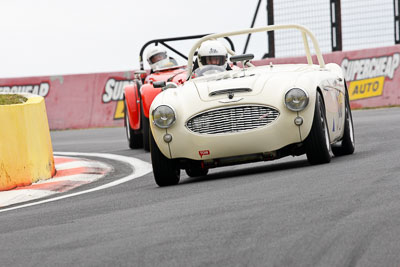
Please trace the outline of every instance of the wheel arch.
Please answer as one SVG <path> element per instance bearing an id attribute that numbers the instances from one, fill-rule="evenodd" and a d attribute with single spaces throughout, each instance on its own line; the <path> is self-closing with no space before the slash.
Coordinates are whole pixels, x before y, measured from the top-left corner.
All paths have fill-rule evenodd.
<path id="1" fill-rule="evenodd" d="M 124 100 L 126 105 L 126 109 L 127 115 L 129 118 L 130 127 L 135 130 L 141 129 L 140 128 L 140 97 L 138 94 L 139 91 L 138 88 L 140 86 L 140 82 L 134 81 L 135 82 L 124 87 Z"/>
<path id="2" fill-rule="evenodd" d="M 150 107 L 154 99 L 162 90 L 159 88 L 153 88 L 155 87 L 151 84 L 144 84 L 141 88 L 140 92 L 141 94 L 143 110 L 143 113 L 145 117 L 149 118 L 149 113 Z"/>
<path id="3" fill-rule="evenodd" d="M 325 101 L 323 97 L 322 91 L 320 87 L 317 85 L 315 91 L 310 94 L 309 97 L 309 102 L 307 107 L 302 111 L 298 112 L 298 116 L 302 117 L 303 119 L 303 123 L 300 127 L 301 140 L 304 142 L 310 133 L 314 118 L 315 106 L 316 104 L 317 94 L 320 93 L 322 97 L 323 101 Z"/>

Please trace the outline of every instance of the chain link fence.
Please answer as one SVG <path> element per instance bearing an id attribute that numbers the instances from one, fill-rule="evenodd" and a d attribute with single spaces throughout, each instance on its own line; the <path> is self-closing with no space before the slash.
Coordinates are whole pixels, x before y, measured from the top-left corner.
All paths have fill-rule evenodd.
<path id="1" fill-rule="evenodd" d="M 354 50 L 386 46 L 390 46 L 395 44 L 394 35 L 394 0 L 365 0 L 361 1 L 351 0 L 341 0 L 342 33 L 343 51 Z"/>
<path id="2" fill-rule="evenodd" d="M 274 1 L 274 24 L 299 24 L 308 27 L 313 32 L 317 39 L 322 53 L 331 52 L 330 11 L 329 0 L 308 0 L 302 1 L 280 0 L 278 1 Z M 295 30 L 287 30 L 283 31 L 275 31 L 275 57 L 281 57 L 304 56 L 304 48 L 300 32 Z M 310 48 L 313 49 L 312 43 L 310 42 Z"/>
<path id="3" fill-rule="evenodd" d="M 362 1 L 354 0 L 340 0 L 341 12 L 341 21 L 342 43 L 342 51 L 356 50 L 370 48 L 395 45 L 395 31 L 394 10 L 399 1 L 397 0 L 366 0 Z M 274 24 L 300 24 L 309 28 L 315 35 L 317 39 L 322 53 L 327 53 L 332 52 L 332 29 L 331 16 L 332 0 L 305 0 L 301 1 L 285 0 L 273 0 L 273 16 Z M 288 30 L 275 32 L 275 57 L 287 57 L 300 56 L 304 55 L 304 49 L 301 36 L 297 31 Z M 332 14 L 333 21 L 336 14 Z"/>

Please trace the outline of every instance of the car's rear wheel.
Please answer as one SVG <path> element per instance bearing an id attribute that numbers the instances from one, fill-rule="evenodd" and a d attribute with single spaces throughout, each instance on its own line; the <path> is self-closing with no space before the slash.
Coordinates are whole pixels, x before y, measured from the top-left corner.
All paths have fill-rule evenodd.
<path id="1" fill-rule="evenodd" d="M 143 140 L 142 133 L 141 133 L 138 131 L 133 130 L 130 125 L 130 121 L 128 112 L 127 107 L 126 100 L 124 100 L 124 122 L 126 131 L 126 135 L 129 147 L 133 149 L 137 148 L 141 148 L 143 145 Z"/>
<path id="2" fill-rule="evenodd" d="M 345 121 L 343 138 L 342 139 L 339 143 L 332 146 L 332 151 L 335 156 L 339 156 L 353 154 L 355 147 L 354 129 L 352 115 L 351 110 L 348 93 L 346 88 L 345 105 Z"/>
<path id="3" fill-rule="evenodd" d="M 314 165 L 317 164 L 329 163 L 331 160 L 331 149 L 330 140 L 326 117 L 325 112 L 325 108 L 323 100 L 321 94 L 317 92 L 313 122 L 312 127 L 308 136 L 305 143 L 306 145 L 306 153 L 309 163 Z"/>
<path id="4" fill-rule="evenodd" d="M 145 151 L 150 151 L 150 137 L 149 133 L 150 131 L 149 120 L 144 114 L 143 109 L 143 105 L 141 105 L 141 117 L 143 133 L 143 147 Z"/>
<path id="5" fill-rule="evenodd" d="M 180 177 L 180 170 L 178 166 L 177 161 L 173 159 L 169 159 L 162 154 L 157 145 L 151 132 L 150 133 L 150 148 L 151 156 L 153 171 L 154 178 L 157 185 L 161 187 L 166 186 L 175 185 L 179 183 Z"/>
<path id="6" fill-rule="evenodd" d="M 196 177 L 203 176 L 207 175 L 209 170 L 206 168 L 201 168 L 201 166 L 188 166 L 185 170 L 187 175 L 190 177 Z"/>

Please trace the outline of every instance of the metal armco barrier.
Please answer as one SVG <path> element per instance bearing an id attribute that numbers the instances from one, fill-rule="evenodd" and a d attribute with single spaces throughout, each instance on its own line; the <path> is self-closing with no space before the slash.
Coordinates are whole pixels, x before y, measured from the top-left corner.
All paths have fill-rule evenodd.
<path id="1" fill-rule="evenodd" d="M 26 103 L 21 104 L 7 105 L 0 105 L 0 170 L 0 191 L 7 190 L 20 186 L 29 185 L 39 180 L 48 179 L 54 176 L 55 170 L 52 145 L 50 135 L 46 112 L 45 102 L 43 97 L 32 95 L 24 95 L 29 98 Z"/>
<path id="2" fill-rule="evenodd" d="M 134 71 L 54 76 L 0 79 L 0 92 L 27 92 L 37 94 L 45 98 L 50 129 L 88 128 L 97 127 L 122 126 L 124 113 L 123 96 L 123 87 L 133 80 Z M 379 48 L 342 52 L 336 52 L 324 54 L 325 63 L 333 62 L 341 65 L 345 75 L 351 101 L 351 106 L 355 108 L 376 107 L 396 105 L 400 105 L 400 76 L 399 69 L 400 45 Z M 256 65 L 287 63 L 306 63 L 305 57 L 297 57 L 295 58 L 273 58 L 254 61 Z"/>

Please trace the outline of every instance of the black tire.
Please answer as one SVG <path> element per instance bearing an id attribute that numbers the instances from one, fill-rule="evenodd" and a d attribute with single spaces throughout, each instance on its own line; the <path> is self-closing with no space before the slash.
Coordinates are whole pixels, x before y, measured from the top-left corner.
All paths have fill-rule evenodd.
<path id="1" fill-rule="evenodd" d="M 329 163 L 331 160 L 331 148 L 330 141 L 325 112 L 325 108 L 323 100 L 321 94 L 317 92 L 313 122 L 312 127 L 308 136 L 305 143 L 306 147 L 306 153 L 309 163 L 313 165 L 318 164 Z"/>
<path id="2" fill-rule="evenodd" d="M 150 151 L 150 131 L 149 120 L 144 114 L 143 110 L 143 106 L 141 103 L 141 117 L 142 125 L 143 143 L 143 147 L 145 151 Z"/>
<path id="3" fill-rule="evenodd" d="M 352 154 L 354 153 L 355 147 L 354 128 L 351 110 L 348 93 L 346 88 L 345 103 L 345 121 L 343 138 L 342 139 L 339 143 L 332 146 L 332 151 L 335 156 L 340 156 Z"/>
<path id="4" fill-rule="evenodd" d="M 124 123 L 126 131 L 126 135 L 129 147 L 132 149 L 141 148 L 143 145 L 143 137 L 141 132 L 133 130 L 130 126 L 129 120 L 129 116 L 127 111 L 127 107 L 126 100 L 124 100 Z"/>
<path id="5" fill-rule="evenodd" d="M 162 154 L 154 140 L 154 139 L 152 134 L 150 130 L 150 148 L 152 165 L 154 178 L 157 185 L 161 187 L 175 185 L 179 183 L 180 179 L 180 170 L 178 166 L 177 161 L 173 159 L 169 159 Z"/>
<path id="6" fill-rule="evenodd" d="M 209 170 L 205 168 L 197 167 L 199 166 L 190 166 L 185 169 L 186 173 L 189 177 L 194 177 L 205 176 L 207 175 Z"/>

